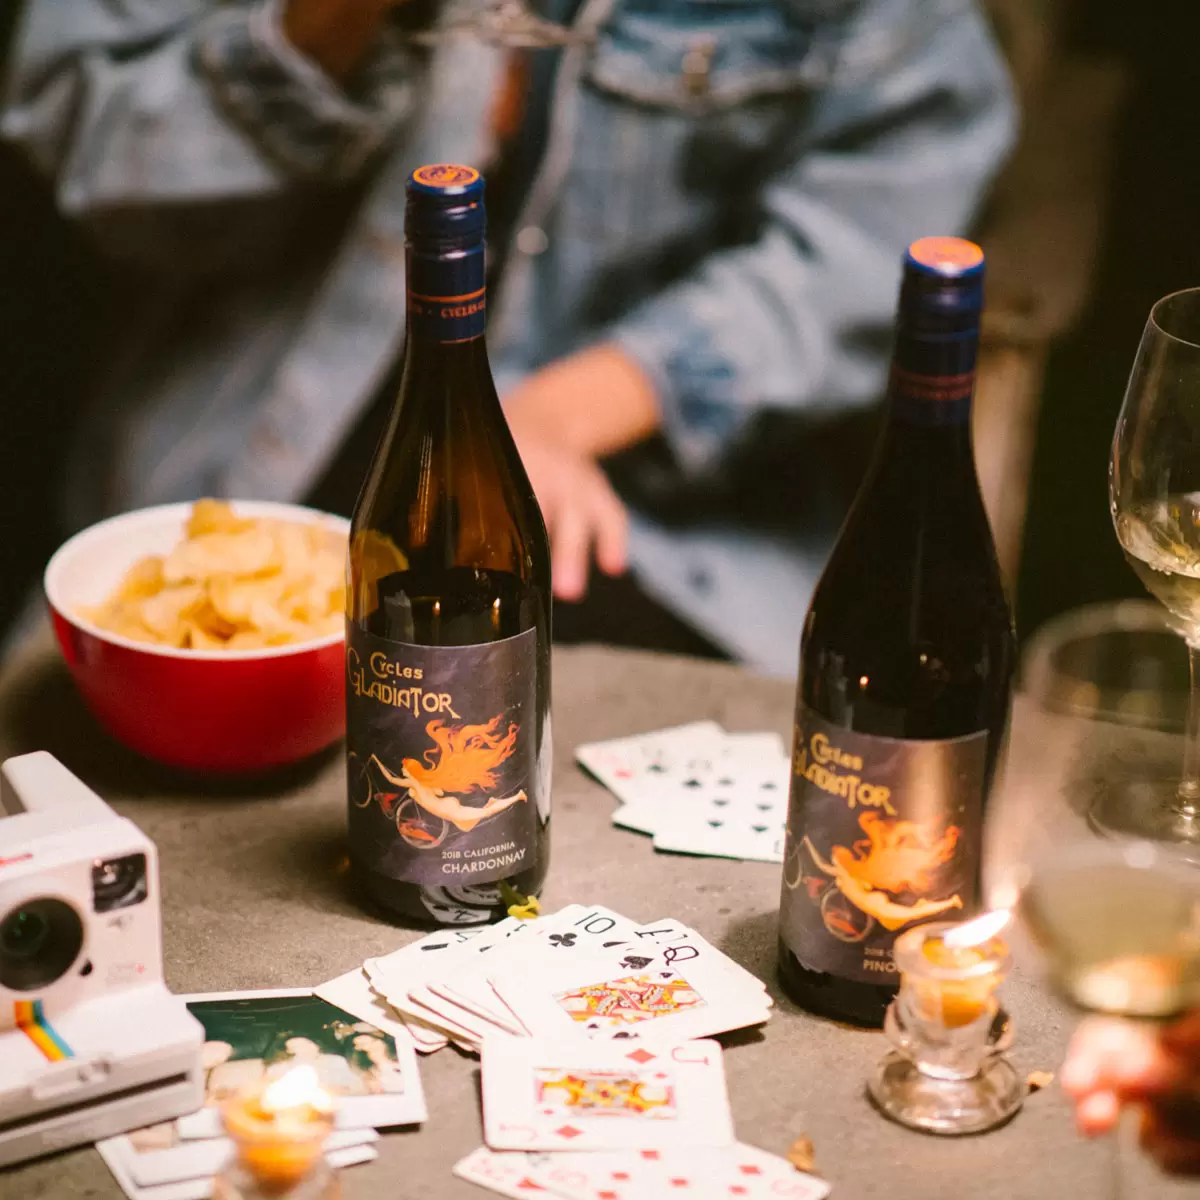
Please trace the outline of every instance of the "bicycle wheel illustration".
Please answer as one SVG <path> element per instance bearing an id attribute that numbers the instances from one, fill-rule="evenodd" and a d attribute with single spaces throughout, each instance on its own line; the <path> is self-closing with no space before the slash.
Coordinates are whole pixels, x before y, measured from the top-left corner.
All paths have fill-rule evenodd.
<path id="1" fill-rule="evenodd" d="M 358 807 L 368 807 L 375 797 L 375 791 L 366 762 L 355 753 L 351 752 L 348 757 L 348 790 L 351 801 Z"/>
<path id="2" fill-rule="evenodd" d="M 419 849 L 429 849 L 440 845 L 445 839 L 449 831 L 449 826 L 446 821 L 429 813 L 409 796 L 401 801 L 395 811 L 395 816 L 397 831 L 405 842 Z"/>
<path id="3" fill-rule="evenodd" d="M 821 898 L 820 908 L 823 922 L 828 932 L 841 941 L 848 943 L 857 943 L 863 941 L 875 926 L 875 919 L 851 904 L 837 887 L 829 887 Z"/>

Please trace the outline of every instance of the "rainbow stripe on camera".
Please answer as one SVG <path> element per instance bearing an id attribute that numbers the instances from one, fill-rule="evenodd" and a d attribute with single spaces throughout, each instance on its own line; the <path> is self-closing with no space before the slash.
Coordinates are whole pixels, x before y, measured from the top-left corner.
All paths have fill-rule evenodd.
<path id="1" fill-rule="evenodd" d="M 17 1001 L 14 1006 L 17 1027 L 34 1043 L 47 1060 L 54 1062 L 74 1057 L 74 1053 L 66 1042 L 54 1029 L 45 1018 L 42 1001 Z"/>

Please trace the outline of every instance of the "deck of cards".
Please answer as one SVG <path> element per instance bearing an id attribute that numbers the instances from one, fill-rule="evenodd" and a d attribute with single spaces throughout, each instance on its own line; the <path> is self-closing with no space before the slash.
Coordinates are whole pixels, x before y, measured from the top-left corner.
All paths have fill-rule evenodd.
<path id="1" fill-rule="evenodd" d="M 336 1127 L 325 1146 L 326 1160 L 336 1169 L 376 1159 L 377 1129 L 423 1123 L 428 1116 L 412 1044 L 402 1028 L 398 1039 L 375 1022 L 352 1013 L 305 990 L 207 994 L 187 997 L 188 1008 L 204 1027 L 205 1105 L 195 1114 L 101 1141 L 96 1146 L 129 1200 L 203 1200 L 213 1194 L 213 1178 L 233 1155 L 233 1144 L 223 1136 L 218 1106 L 231 1095 L 258 1082 L 269 1083 L 296 1065 L 311 1065 L 322 1088 L 338 1100 Z"/>
<path id="2" fill-rule="evenodd" d="M 761 1024 L 768 1019 L 772 1003 L 762 982 L 681 922 L 669 918 L 643 925 L 601 906 L 573 905 L 533 921 L 509 918 L 489 927 L 433 933 L 316 990 L 326 999 L 400 1037 L 406 1032 L 414 1048 L 428 1053 L 450 1043 L 476 1053 L 487 1038 L 499 1036 L 514 1040 L 545 1036 L 580 1044 L 607 1040 L 658 1048 Z"/>
<path id="3" fill-rule="evenodd" d="M 821 1200 L 830 1189 L 823 1181 L 796 1171 L 787 1161 L 735 1142 L 719 1043 L 705 1038 L 659 1047 L 618 1039 L 584 1042 L 555 1036 L 523 1039 L 489 1036 L 482 1045 L 482 1075 L 485 1145 L 455 1165 L 453 1174 L 511 1198 L 540 1193 L 570 1200 L 654 1200 L 676 1192 L 694 1197 L 789 1197 L 793 1200 Z"/>
<path id="4" fill-rule="evenodd" d="M 623 802 L 612 818 L 616 826 L 652 835 L 656 850 L 777 863 L 782 863 L 790 777 L 790 760 L 781 738 L 772 733 L 728 733 L 712 721 L 701 721 L 665 730 L 578 746 L 576 760 Z"/>

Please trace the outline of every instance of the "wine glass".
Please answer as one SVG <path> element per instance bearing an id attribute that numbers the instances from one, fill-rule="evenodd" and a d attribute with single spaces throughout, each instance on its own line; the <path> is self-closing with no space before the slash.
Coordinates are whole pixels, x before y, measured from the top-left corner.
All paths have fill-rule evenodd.
<path id="1" fill-rule="evenodd" d="M 1148 590 L 1166 607 L 1172 625 L 1187 643 L 1191 673 L 1190 699 L 1181 776 L 1163 779 L 1149 777 L 1106 788 L 1097 799 L 1088 818 L 1098 831 L 1183 844 L 1193 858 L 1200 856 L 1200 526 L 1200 292 L 1200 288 L 1172 293 L 1154 305 L 1142 336 L 1114 433 L 1109 476 L 1110 508 L 1117 535 L 1127 560 Z"/>
<path id="2" fill-rule="evenodd" d="M 1019 892 L 1018 911 L 1044 956 L 1053 982 L 1081 1010 L 1138 1020 L 1163 1020 L 1200 1004 L 1200 872 L 1170 844 L 1116 838 L 1048 848 L 1031 860 L 1013 881 Z M 1114 1138 L 1110 1197 L 1119 1200 L 1123 1192 L 1121 1127 Z"/>

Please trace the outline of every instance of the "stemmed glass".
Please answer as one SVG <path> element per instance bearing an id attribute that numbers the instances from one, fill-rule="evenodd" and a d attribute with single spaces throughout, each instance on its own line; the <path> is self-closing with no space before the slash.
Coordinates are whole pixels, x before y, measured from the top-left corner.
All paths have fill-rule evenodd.
<path id="1" fill-rule="evenodd" d="M 1059 991 L 1082 1010 L 1142 1021 L 1162 1021 L 1200 1004 L 1200 872 L 1170 844 L 1115 839 L 1050 846 L 1021 865 L 1010 882 L 1009 901 L 1019 895 L 1019 913 L 1043 954 L 1050 974 Z M 1114 1141 L 1109 1197 L 1120 1200 L 1124 1193 L 1121 1126 Z"/>
<path id="2" fill-rule="evenodd" d="M 1107 787 L 1097 799 L 1088 818 L 1100 832 L 1178 843 L 1194 858 L 1200 856 L 1200 522 L 1200 292 L 1199 288 L 1172 294 L 1154 304 L 1143 334 L 1115 430 L 1110 463 L 1110 508 L 1117 535 L 1127 560 L 1149 591 L 1166 607 L 1171 623 L 1187 644 L 1191 667 L 1191 687 L 1181 776 L 1167 779 L 1147 778 Z"/>

